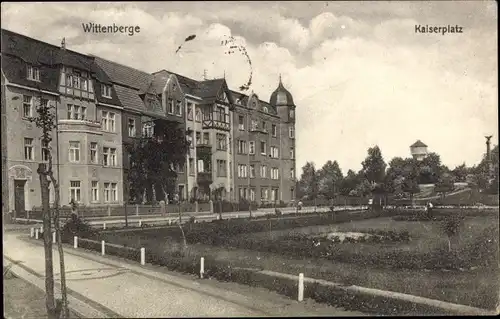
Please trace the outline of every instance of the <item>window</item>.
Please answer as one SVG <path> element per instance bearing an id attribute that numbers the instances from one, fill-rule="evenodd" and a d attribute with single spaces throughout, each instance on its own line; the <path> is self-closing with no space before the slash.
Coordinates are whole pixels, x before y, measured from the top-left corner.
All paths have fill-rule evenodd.
<path id="1" fill-rule="evenodd" d="M 246 178 L 248 176 L 247 173 L 247 165 L 242 164 L 238 164 L 238 177 L 242 178 Z"/>
<path id="2" fill-rule="evenodd" d="M 175 110 L 174 103 L 173 99 L 168 99 L 168 113 L 170 114 L 174 114 Z"/>
<path id="3" fill-rule="evenodd" d="M 272 136 L 275 137 L 277 136 L 277 126 L 274 124 L 272 124 Z"/>
<path id="4" fill-rule="evenodd" d="M 190 175 L 194 175 L 195 171 L 194 163 L 194 159 L 193 158 L 189 158 L 189 173 Z"/>
<path id="5" fill-rule="evenodd" d="M 182 101 L 178 100 L 176 102 L 175 110 L 175 114 L 178 116 L 182 116 Z"/>
<path id="6" fill-rule="evenodd" d="M 195 112 L 195 121 L 197 122 L 201 122 L 202 115 L 201 112 L 200 108 L 197 106 L 196 105 Z"/>
<path id="7" fill-rule="evenodd" d="M 148 123 L 143 123 L 142 132 L 143 130 L 143 137 L 146 137 L 151 138 L 153 135 L 153 127 L 152 123 L 146 122 Z"/>
<path id="8" fill-rule="evenodd" d="M 104 147 L 103 150 L 103 165 L 106 166 L 115 166 L 117 165 L 116 150 L 117 149 L 113 148 Z"/>
<path id="9" fill-rule="evenodd" d="M 193 104 L 191 103 L 187 103 L 187 116 L 188 120 L 192 121 L 193 119 Z"/>
<path id="10" fill-rule="evenodd" d="M 246 189 L 244 188 L 239 188 L 239 196 L 241 200 L 246 198 Z"/>
<path id="11" fill-rule="evenodd" d="M 261 188 L 261 200 L 265 201 L 268 200 L 268 189 L 266 188 Z"/>
<path id="12" fill-rule="evenodd" d="M 23 117 L 28 118 L 33 116 L 33 108 L 32 104 L 33 100 L 32 96 L 29 96 L 23 95 Z"/>
<path id="13" fill-rule="evenodd" d="M 69 161 L 72 162 L 79 162 L 80 160 L 80 142 L 78 141 L 70 141 L 69 144 Z"/>
<path id="14" fill-rule="evenodd" d="M 269 112 L 267 107 L 265 105 L 263 108 L 263 112 L 266 113 L 268 113 Z"/>
<path id="15" fill-rule="evenodd" d="M 136 132 L 135 119 L 128 119 L 128 136 L 130 137 L 134 137 L 136 136 Z"/>
<path id="16" fill-rule="evenodd" d="M 239 140 L 238 143 L 238 153 L 241 154 L 246 154 L 246 141 L 243 141 Z"/>
<path id="17" fill-rule="evenodd" d="M 271 157 L 274 158 L 279 158 L 279 151 L 277 147 L 272 146 L 270 150 L 271 152 Z"/>
<path id="18" fill-rule="evenodd" d="M 73 82 L 73 78 L 72 74 L 67 74 L 66 77 L 66 82 L 65 82 L 67 87 L 72 87 Z"/>
<path id="19" fill-rule="evenodd" d="M 250 173 L 249 171 L 250 178 L 255 178 L 255 166 L 256 165 L 252 164 L 250 166 Z"/>
<path id="20" fill-rule="evenodd" d="M 44 108 L 48 107 L 49 101 L 48 99 L 42 98 L 41 97 L 40 103 L 42 108 Z"/>
<path id="21" fill-rule="evenodd" d="M 188 136 L 187 134 L 187 139 L 189 142 L 191 148 L 194 148 L 193 133 L 194 135 L 193 131 L 189 131 Z"/>
<path id="22" fill-rule="evenodd" d="M 81 89 L 85 91 L 88 91 L 88 79 L 82 78 L 81 81 Z"/>
<path id="23" fill-rule="evenodd" d="M 265 132 L 267 132 L 267 123 L 264 121 L 262 121 L 262 130 Z"/>
<path id="24" fill-rule="evenodd" d="M 69 190 L 70 196 L 70 203 L 73 199 L 76 202 L 80 202 L 81 200 L 81 185 L 80 181 L 70 181 L 70 186 Z"/>
<path id="25" fill-rule="evenodd" d="M 227 150 L 226 135 L 221 133 L 217 133 L 216 135 L 217 143 L 216 148 L 217 146 L 217 150 Z"/>
<path id="26" fill-rule="evenodd" d="M 81 118 L 79 119 L 83 120 L 86 120 L 87 110 L 87 108 L 83 106 L 81 108 Z"/>
<path id="27" fill-rule="evenodd" d="M 197 168 L 198 172 L 205 172 L 205 168 L 204 161 L 201 159 L 200 158 L 197 162 Z"/>
<path id="28" fill-rule="evenodd" d="M 77 105 L 68 104 L 67 107 L 67 118 L 71 120 L 85 120 L 86 118 L 86 107 L 81 107 Z"/>
<path id="29" fill-rule="evenodd" d="M 254 155 L 255 153 L 255 141 L 250 141 L 249 144 L 249 154 Z"/>
<path id="30" fill-rule="evenodd" d="M 260 151 L 262 155 L 266 155 L 266 149 L 267 147 L 266 142 L 262 141 L 260 143 Z"/>
<path id="31" fill-rule="evenodd" d="M 295 152 L 293 147 L 291 148 L 290 149 L 290 159 L 294 159 L 295 157 Z"/>
<path id="32" fill-rule="evenodd" d="M 118 196 L 117 183 L 111 183 L 111 201 L 116 202 L 118 201 Z"/>
<path id="33" fill-rule="evenodd" d="M 99 198 L 99 192 L 98 181 L 92 181 L 91 184 L 91 201 L 94 202 L 98 202 Z"/>
<path id="34" fill-rule="evenodd" d="M 217 160 L 217 176 L 220 177 L 226 177 L 227 175 L 227 162 L 224 160 Z"/>
<path id="35" fill-rule="evenodd" d="M 50 145 L 47 143 L 43 141 L 41 142 L 42 144 L 41 151 L 42 161 L 46 161 L 47 162 L 49 161 L 50 149 Z"/>
<path id="36" fill-rule="evenodd" d="M 255 201 L 255 190 L 254 188 L 250 188 L 250 201 L 253 201 L 251 202 Z"/>
<path id="37" fill-rule="evenodd" d="M 24 138 L 24 159 L 27 160 L 34 160 L 34 153 L 33 138 Z"/>
<path id="38" fill-rule="evenodd" d="M 252 120 L 251 123 L 251 130 L 253 131 L 258 129 L 258 122 L 256 120 Z"/>
<path id="39" fill-rule="evenodd" d="M 40 71 L 38 67 L 33 67 L 35 66 L 28 65 L 27 70 L 27 78 L 30 80 L 36 81 L 40 81 Z"/>
<path id="40" fill-rule="evenodd" d="M 279 189 L 272 189 L 271 192 L 271 201 L 276 201 L 279 199 L 278 192 L 279 194 Z"/>
<path id="41" fill-rule="evenodd" d="M 76 71 L 74 71 L 73 78 L 73 87 L 79 89 L 81 88 L 81 81 L 80 83 L 81 76 L 80 72 Z"/>
<path id="42" fill-rule="evenodd" d="M 94 164 L 97 164 L 98 162 L 98 147 L 96 142 L 91 142 L 90 145 L 90 162 Z"/>
<path id="43" fill-rule="evenodd" d="M 265 166 L 261 166 L 260 169 L 260 177 L 262 178 L 266 178 L 267 176 L 267 167 Z"/>
<path id="44" fill-rule="evenodd" d="M 217 107 L 216 114 L 216 120 L 220 122 L 229 122 L 227 121 L 226 120 L 225 111 L 224 107 Z"/>
<path id="45" fill-rule="evenodd" d="M 291 138 L 295 138 L 295 132 L 293 127 L 290 127 L 289 130 L 289 137 Z"/>
<path id="46" fill-rule="evenodd" d="M 117 157 L 116 150 L 115 148 L 111 148 L 110 151 L 110 166 L 117 166 Z"/>
<path id="47" fill-rule="evenodd" d="M 210 143 L 209 134 L 208 132 L 204 132 L 203 135 L 203 144 L 205 145 L 209 145 Z"/>
<path id="48" fill-rule="evenodd" d="M 111 196 L 111 183 L 104 183 L 104 202 L 109 204 Z"/>
<path id="49" fill-rule="evenodd" d="M 279 178 L 279 169 L 277 168 L 272 168 L 271 173 L 271 179 L 278 180 Z"/>
<path id="50" fill-rule="evenodd" d="M 244 120 L 244 116 L 240 115 L 238 119 L 238 124 L 239 130 L 245 130 Z"/>
<path id="51" fill-rule="evenodd" d="M 196 145 L 198 145 L 202 144 L 201 137 L 201 132 L 196 132 Z"/>
<path id="52" fill-rule="evenodd" d="M 103 84 L 101 84 L 101 88 L 102 96 L 107 98 L 111 98 L 112 97 L 111 92 L 111 86 Z"/>
<path id="53" fill-rule="evenodd" d="M 294 179 L 295 177 L 295 171 L 292 167 L 290 170 L 290 178 Z"/>
<path id="54" fill-rule="evenodd" d="M 111 132 L 115 132 L 115 113 L 104 111 L 102 111 L 102 116 L 101 121 L 102 129 L 105 131 Z"/>
<path id="55" fill-rule="evenodd" d="M 184 173 L 184 163 L 181 163 L 177 164 L 177 172 L 180 173 Z"/>

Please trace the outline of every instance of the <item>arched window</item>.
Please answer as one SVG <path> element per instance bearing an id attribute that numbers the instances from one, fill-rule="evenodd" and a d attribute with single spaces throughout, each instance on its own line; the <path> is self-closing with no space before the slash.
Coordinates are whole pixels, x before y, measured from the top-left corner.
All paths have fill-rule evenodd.
<path id="1" fill-rule="evenodd" d="M 263 112 L 265 113 L 269 113 L 268 107 L 264 106 L 263 108 Z"/>

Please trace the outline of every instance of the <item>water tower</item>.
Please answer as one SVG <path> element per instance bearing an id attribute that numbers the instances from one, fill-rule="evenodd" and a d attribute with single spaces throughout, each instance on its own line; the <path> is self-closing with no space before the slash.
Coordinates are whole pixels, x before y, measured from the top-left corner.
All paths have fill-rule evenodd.
<path id="1" fill-rule="evenodd" d="M 421 141 L 419 140 L 418 139 L 415 143 L 410 146 L 411 156 L 412 154 L 413 158 L 419 161 L 422 161 L 428 154 L 427 146 L 428 148 L 428 146 Z"/>

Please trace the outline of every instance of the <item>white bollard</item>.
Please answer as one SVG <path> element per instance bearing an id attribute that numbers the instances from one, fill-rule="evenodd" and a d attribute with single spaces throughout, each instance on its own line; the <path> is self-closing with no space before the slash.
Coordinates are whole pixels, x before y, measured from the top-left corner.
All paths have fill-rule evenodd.
<path id="1" fill-rule="evenodd" d="M 136 206 L 136 216 L 139 216 L 139 208 L 137 203 Z"/>
<path id="2" fill-rule="evenodd" d="M 142 222 L 143 221 L 139 220 L 139 227 L 142 227 Z"/>
<path id="3" fill-rule="evenodd" d="M 37 227 L 35 230 L 35 238 L 38 239 L 39 239 L 39 230 Z"/>
<path id="4" fill-rule="evenodd" d="M 172 220 L 170 218 L 168 221 L 168 225 L 171 225 L 172 224 Z"/>
<path id="5" fill-rule="evenodd" d="M 299 274 L 298 291 L 298 300 L 299 302 L 303 301 L 304 293 L 304 277 L 303 273 L 301 273 Z"/>
<path id="6" fill-rule="evenodd" d="M 53 232 L 52 235 L 52 240 L 55 245 L 56 242 L 56 232 Z"/>
<path id="7" fill-rule="evenodd" d="M 40 233 L 43 233 L 43 225 L 41 225 L 40 228 Z"/>
<path id="8" fill-rule="evenodd" d="M 78 248 L 78 237 L 76 236 L 74 236 L 74 247 L 75 249 Z"/>
<path id="9" fill-rule="evenodd" d="M 30 231 L 30 237 L 33 238 L 34 236 L 34 230 L 35 232 L 34 228 L 31 228 Z"/>
<path id="10" fill-rule="evenodd" d="M 105 253 L 105 242 L 103 239 L 101 242 L 101 253 L 104 257 Z"/>
<path id="11" fill-rule="evenodd" d="M 201 257 L 200 262 L 200 278 L 203 279 L 204 271 L 204 257 Z"/>
<path id="12" fill-rule="evenodd" d="M 103 223 L 103 230 L 106 230 L 106 223 Z"/>
<path id="13" fill-rule="evenodd" d="M 141 248 L 141 265 L 145 265 L 145 248 Z"/>

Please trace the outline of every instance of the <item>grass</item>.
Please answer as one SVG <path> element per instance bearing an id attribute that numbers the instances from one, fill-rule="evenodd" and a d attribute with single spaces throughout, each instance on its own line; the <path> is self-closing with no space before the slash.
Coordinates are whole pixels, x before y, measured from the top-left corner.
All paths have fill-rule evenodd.
<path id="1" fill-rule="evenodd" d="M 352 259 L 348 262 L 321 258 L 307 258 L 297 255 L 295 251 L 288 253 L 272 253 L 263 249 L 245 249 L 202 244 L 191 244 L 187 253 L 193 260 L 205 257 L 206 263 L 228 264 L 233 267 L 264 269 L 293 274 L 303 272 L 306 276 L 351 285 L 356 285 L 404 293 L 461 304 L 490 309 L 495 308 L 498 302 L 499 278 L 498 268 L 485 267 L 481 269 L 460 271 L 449 271 L 423 268 L 405 269 L 395 267 L 389 268 L 386 263 L 365 263 L 373 255 L 381 256 L 395 252 L 400 253 L 401 258 L 411 258 L 420 254 L 432 254 L 439 259 L 441 252 L 447 248 L 447 240 L 440 227 L 440 221 L 417 222 L 395 221 L 388 217 L 382 217 L 330 225 L 314 226 L 256 233 L 239 234 L 235 237 L 243 237 L 259 242 L 267 240 L 280 244 L 280 237 L 293 233 L 323 233 L 331 231 L 342 231 L 391 230 L 397 232 L 408 231 L 412 240 L 408 243 L 352 244 L 348 243 L 336 245 L 336 253 L 340 256 L 364 257 L 366 259 Z M 475 252 L 480 251 L 484 245 L 480 242 L 491 237 L 498 242 L 498 224 L 498 216 L 487 216 L 467 217 L 458 236 L 454 242 L 454 247 L 459 251 L 468 251 L 466 258 L 473 258 Z M 161 256 L 168 256 L 176 253 L 180 249 L 175 237 L 170 235 L 168 231 L 159 229 L 137 234 L 120 233 L 112 234 L 105 240 L 114 243 L 119 243 L 134 247 L 145 246 L 147 250 Z M 484 255 L 476 254 L 476 259 Z M 288 247 L 283 243 L 284 251 Z M 498 249 L 495 255 L 498 261 Z M 393 253 L 391 258 L 397 259 Z"/>
<path id="2" fill-rule="evenodd" d="M 27 318 L 39 319 L 40 318 L 47 318 L 47 312 L 45 302 L 45 292 L 37 287 L 22 279 L 17 277 L 8 271 L 4 279 L 4 317 L 8 319 Z M 70 310 L 70 319 L 79 318 L 75 313 Z"/>

